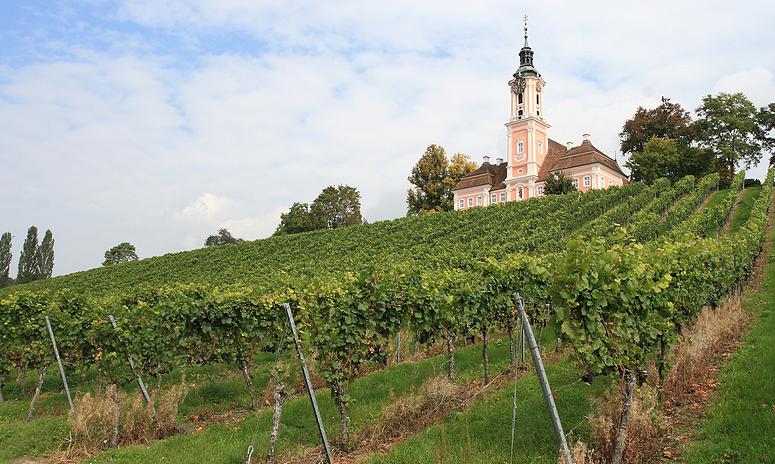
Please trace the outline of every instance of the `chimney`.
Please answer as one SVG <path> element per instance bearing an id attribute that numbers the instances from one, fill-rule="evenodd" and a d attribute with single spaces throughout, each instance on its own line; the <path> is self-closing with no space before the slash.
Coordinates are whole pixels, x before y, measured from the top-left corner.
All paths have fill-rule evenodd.
<path id="1" fill-rule="evenodd" d="M 483 162 L 489 164 L 490 158 L 489 156 L 484 156 L 483 158 Z"/>
<path id="2" fill-rule="evenodd" d="M 573 149 L 573 142 L 569 142 L 571 141 L 567 142 L 566 141 L 566 146 L 569 151 L 572 147 Z"/>
<path id="3" fill-rule="evenodd" d="M 583 141 L 589 141 L 590 139 L 590 134 L 588 133 L 586 133 L 582 135 Z"/>
<path id="4" fill-rule="evenodd" d="M 503 159 L 501 158 L 496 158 L 496 165 L 499 165 L 503 163 Z"/>

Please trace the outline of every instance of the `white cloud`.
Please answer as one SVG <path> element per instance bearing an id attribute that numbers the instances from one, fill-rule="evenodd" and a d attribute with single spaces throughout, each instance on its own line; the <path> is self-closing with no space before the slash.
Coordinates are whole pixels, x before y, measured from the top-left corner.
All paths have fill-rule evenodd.
<path id="1" fill-rule="evenodd" d="M 229 199 L 223 198 L 211 193 L 205 193 L 198 198 L 192 203 L 174 214 L 174 219 L 211 223 L 220 219 L 223 215 L 227 213 L 232 203 Z"/>

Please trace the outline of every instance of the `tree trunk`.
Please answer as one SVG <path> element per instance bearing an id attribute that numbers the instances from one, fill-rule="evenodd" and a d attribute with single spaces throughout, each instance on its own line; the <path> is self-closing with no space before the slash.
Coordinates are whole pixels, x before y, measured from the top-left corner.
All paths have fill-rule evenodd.
<path id="1" fill-rule="evenodd" d="M 272 426 L 266 460 L 267 464 L 273 464 L 274 460 L 275 447 L 279 431 L 282 409 L 284 385 L 278 373 L 276 376 L 276 384 L 273 395 L 273 417 Z"/>
<path id="2" fill-rule="evenodd" d="M 490 381 L 489 376 L 489 368 L 488 345 L 488 330 L 486 326 L 482 331 L 483 341 L 483 361 L 484 381 L 484 385 L 488 385 Z"/>
<path id="3" fill-rule="evenodd" d="M 632 403 L 633 393 L 635 386 L 635 378 L 629 370 L 625 370 L 625 382 L 626 380 L 624 401 L 621 418 L 616 437 L 615 444 L 611 460 L 611 464 L 620 464 L 622 460 L 624 451 L 625 451 L 628 432 L 628 425 L 630 409 Z"/>
<path id="4" fill-rule="evenodd" d="M 39 373 L 39 377 L 34 394 L 29 406 L 27 417 L 28 421 L 32 419 L 35 404 L 40 394 L 47 369 L 49 365 L 49 361 L 45 361 L 41 367 Z"/>
<path id="5" fill-rule="evenodd" d="M 342 382 L 337 380 L 333 384 L 331 388 L 340 417 L 341 425 L 341 435 L 340 446 L 343 451 L 347 452 L 349 448 L 349 428 L 350 420 L 347 411 L 345 386 Z"/>
<path id="6" fill-rule="evenodd" d="M 1 378 L 0 376 L 0 403 L 3 403 L 4 401 L 3 391 L 4 383 L 4 378 Z"/>
<path id="7" fill-rule="evenodd" d="M 242 372 L 250 394 L 251 398 L 251 407 L 254 411 L 258 409 L 258 403 L 256 393 L 250 373 L 247 364 L 243 358 L 239 358 L 239 366 Z"/>
<path id="8" fill-rule="evenodd" d="M 17 384 L 19 387 L 20 397 L 23 397 L 27 395 L 26 388 L 26 378 L 27 370 L 26 366 L 24 367 L 20 367 L 17 374 Z"/>
<path id="9" fill-rule="evenodd" d="M 448 380 L 453 381 L 455 366 L 454 356 L 453 341 L 453 337 L 450 333 L 447 337 L 447 344 L 448 366 Z"/>
<path id="10" fill-rule="evenodd" d="M 513 321 L 510 319 L 507 324 L 507 328 L 509 340 L 510 352 L 510 359 L 512 368 L 516 371 L 517 367 L 516 356 L 516 345 L 514 336 L 514 332 Z"/>

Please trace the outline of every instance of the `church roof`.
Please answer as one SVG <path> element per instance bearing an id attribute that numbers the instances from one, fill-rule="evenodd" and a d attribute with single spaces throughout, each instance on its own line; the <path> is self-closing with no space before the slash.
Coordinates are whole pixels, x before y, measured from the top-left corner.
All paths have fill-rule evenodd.
<path id="1" fill-rule="evenodd" d="M 549 173 L 591 164 L 600 164 L 610 169 L 624 177 L 626 177 L 617 162 L 603 153 L 592 144 L 589 139 L 585 139 L 580 146 L 574 147 L 566 151 L 558 157 L 557 161 L 553 164 L 543 176 L 539 176 L 540 180 L 544 180 Z M 545 160 L 544 165 L 548 165 Z M 552 141 L 550 139 L 550 147 Z"/>
<path id="2" fill-rule="evenodd" d="M 505 187 L 504 181 L 507 173 L 507 163 L 503 162 L 499 164 L 492 164 L 486 161 L 478 168 L 461 179 L 452 190 L 459 190 L 467 188 L 486 185 L 490 185 L 490 190 L 497 190 Z"/>

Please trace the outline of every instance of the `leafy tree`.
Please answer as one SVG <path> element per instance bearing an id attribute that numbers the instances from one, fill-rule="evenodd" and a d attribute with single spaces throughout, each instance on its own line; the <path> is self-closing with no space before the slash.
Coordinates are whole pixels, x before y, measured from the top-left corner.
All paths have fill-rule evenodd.
<path id="1" fill-rule="evenodd" d="M 123 242 L 113 247 L 105 252 L 103 266 L 107 266 L 124 262 L 139 260 L 134 245 L 128 242 Z"/>
<path id="2" fill-rule="evenodd" d="M 665 138 L 670 138 L 688 146 L 691 142 L 693 133 L 691 115 L 677 103 L 672 103 L 668 97 L 662 97 L 660 105 L 652 109 L 646 109 L 639 106 L 633 117 L 625 122 L 622 131 L 619 135 L 621 143 L 620 147 L 623 154 L 629 154 L 639 152 L 643 152 L 645 144 L 654 137 Z"/>
<path id="3" fill-rule="evenodd" d="M 40 245 L 36 250 L 36 258 L 35 260 L 37 268 L 35 275 L 35 280 L 50 278 L 52 276 L 54 263 L 54 241 L 52 232 L 47 230 Z"/>
<path id="4" fill-rule="evenodd" d="M 239 239 L 232 236 L 230 232 L 226 228 L 222 228 L 214 235 L 210 235 L 206 240 L 204 244 L 205 247 L 211 247 L 225 245 L 244 241 L 243 239 Z"/>
<path id="5" fill-rule="evenodd" d="M 550 176 L 546 179 L 545 188 L 545 192 L 547 195 L 554 194 L 563 194 L 576 191 L 577 190 L 573 183 L 571 178 L 566 175 L 562 171 L 558 171 L 549 175 Z"/>
<path id="6" fill-rule="evenodd" d="M 9 278 L 10 266 L 12 259 L 12 253 L 11 249 L 12 243 L 12 236 L 10 232 L 5 232 L 0 239 L 0 288 L 6 287 L 9 283 Z"/>
<path id="7" fill-rule="evenodd" d="M 699 178 L 710 172 L 713 168 L 714 157 L 710 150 L 686 146 L 673 139 L 654 137 L 644 145 L 643 151 L 633 153 L 624 165 L 631 170 L 631 180 L 651 184 L 657 179 L 664 178 L 676 181 L 687 175 L 693 175 Z"/>
<path id="8" fill-rule="evenodd" d="M 770 166 L 775 165 L 775 134 L 773 134 L 775 131 L 775 103 L 770 103 L 769 105 L 760 109 L 757 115 L 758 123 L 762 131 L 763 147 L 772 154 L 769 162 Z"/>
<path id="9" fill-rule="evenodd" d="M 309 204 L 296 202 L 291 206 L 290 210 L 286 213 L 280 215 L 281 220 L 275 232 L 275 235 L 290 234 L 314 230 L 321 228 L 320 222 L 315 220 L 311 213 Z"/>
<path id="10" fill-rule="evenodd" d="M 741 164 L 747 168 L 758 164 L 762 156 L 762 150 L 768 142 L 765 133 L 765 127 L 761 126 L 765 116 L 759 114 L 756 108 L 744 94 L 740 93 L 730 94 L 720 92 L 717 96 L 708 95 L 703 98 L 703 104 L 696 110 L 699 118 L 696 122 L 697 140 L 700 145 L 713 151 L 717 159 L 717 164 L 723 179 L 729 180 L 734 175 L 737 165 Z"/>
<path id="11" fill-rule="evenodd" d="M 452 157 L 451 162 L 447 158 L 443 147 L 431 144 L 413 168 L 408 180 L 414 186 L 407 191 L 408 215 L 418 215 L 433 211 L 449 211 L 454 209 L 453 201 L 454 197 L 452 190 L 460 179 L 476 169 L 476 165 L 465 154 L 456 154 Z"/>
<path id="12" fill-rule="evenodd" d="M 38 240 L 38 230 L 36 226 L 31 226 L 28 231 L 20 256 L 18 265 L 17 282 L 20 284 L 30 282 L 35 280 L 38 267 L 36 262 L 38 255 L 37 256 Z"/>
<path id="13" fill-rule="evenodd" d="M 313 222 L 323 228 L 337 228 L 357 224 L 361 224 L 363 220 L 361 213 L 360 194 L 356 188 L 345 185 L 341 185 L 337 187 L 331 186 L 325 188 L 312 203 L 310 210 Z"/>

